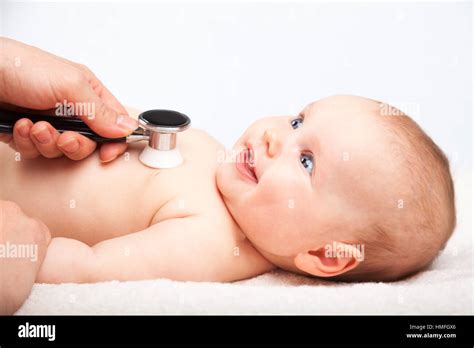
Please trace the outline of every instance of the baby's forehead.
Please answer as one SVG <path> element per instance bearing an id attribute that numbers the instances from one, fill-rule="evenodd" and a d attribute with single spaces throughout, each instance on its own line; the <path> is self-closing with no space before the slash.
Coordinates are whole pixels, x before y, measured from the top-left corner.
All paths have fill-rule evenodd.
<path id="1" fill-rule="evenodd" d="M 304 124 L 307 128 L 307 136 L 317 138 L 318 147 L 317 152 L 320 162 L 335 178 L 339 176 L 335 174 L 341 172 L 341 177 L 352 178 L 370 172 L 379 172 L 381 166 L 385 166 L 386 156 L 384 150 L 389 144 L 386 130 L 377 121 L 379 106 L 378 102 L 357 97 L 332 97 L 309 104 L 301 111 L 305 118 Z"/>
<path id="2" fill-rule="evenodd" d="M 324 103 L 316 102 L 310 104 L 302 110 L 301 114 L 304 118 L 304 128 L 308 136 L 317 137 L 320 142 L 343 146 L 361 146 L 382 141 L 386 133 L 384 129 L 377 121 L 377 113 L 375 108 L 364 105 L 357 105 L 337 102 L 333 103 Z"/>
<path id="3" fill-rule="evenodd" d="M 364 118 L 374 122 L 373 115 L 380 115 L 380 109 L 381 103 L 374 100 L 355 96 L 333 96 L 312 102 L 305 106 L 301 113 L 302 114 L 308 117 L 322 119 L 326 118 L 334 120 L 342 120 L 348 122 L 354 122 L 359 121 Z"/>

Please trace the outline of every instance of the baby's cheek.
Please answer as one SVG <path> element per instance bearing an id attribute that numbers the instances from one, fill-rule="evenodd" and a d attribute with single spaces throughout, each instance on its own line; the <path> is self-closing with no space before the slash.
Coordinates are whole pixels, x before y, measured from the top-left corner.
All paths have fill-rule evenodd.
<path id="1" fill-rule="evenodd" d="M 272 201 L 277 201 L 291 206 L 301 195 L 301 194 L 305 189 L 300 176 L 289 170 L 287 170 L 287 166 L 282 167 L 284 168 L 274 170 L 272 174 L 264 177 L 261 183 L 263 193 L 267 197 L 271 197 Z"/>
<path id="2" fill-rule="evenodd" d="M 280 182 L 268 180 L 258 188 L 258 192 L 253 203 L 253 207 L 256 208 L 255 213 L 260 215 L 261 220 L 279 223 L 281 219 L 286 222 L 295 213 L 297 204 L 301 204 L 302 203 L 293 190 L 290 185 L 281 184 Z"/>
<path id="3" fill-rule="evenodd" d="M 260 217 L 260 221 L 267 226 L 271 226 L 272 233 L 272 238 L 280 244 L 280 251 L 283 251 L 284 243 L 289 247 L 294 238 L 300 241 L 304 234 L 304 227 L 307 223 L 306 219 L 311 215 L 312 198 L 310 185 L 304 181 L 302 177 L 291 173 L 281 171 L 264 182 L 262 179 L 259 195 L 259 201 L 255 204 L 263 209 L 259 209 Z"/>

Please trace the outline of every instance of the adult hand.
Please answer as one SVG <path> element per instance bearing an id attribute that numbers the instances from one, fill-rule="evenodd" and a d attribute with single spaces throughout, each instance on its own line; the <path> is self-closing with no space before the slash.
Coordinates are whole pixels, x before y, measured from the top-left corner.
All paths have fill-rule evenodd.
<path id="1" fill-rule="evenodd" d="M 81 113 L 77 114 L 89 127 L 101 136 L 113 138 L 126 136 L 138 127 L 137 121 L 129 117 L 125 109 L 100 81 L 86 66 L 69 61 L 28 45 L 6 38 L 0 38 L 0 106 L 21 111 L 22 108 L 50 111 L 65 103 L 69 105 L 81 105 Z M 21 154 L 23 158 L 34 158 L 41 155 L 50 159 L 64 155 L 74 160 L 80 160 L 90 155 L 98 145 L 93 141 L 75 132 L 67 131 L 61 134 L 47 122 L 41 121 L 34 124 L 28 119 L 24 118 L 17 121 L 13 130 L 13 135 L 0 134 L 0 141 L 8 143 Z M 100 159 L 104 162 L 111 161 L 124 152 L 127 146 L 125 143 L 106 143 L 100 147 Z M 94 110 L 92 115 L 84 111 Z"/>
<path id="2" fill-rule="evenodd" d="M 26 216 L 16 203 L 5 201 L 0 201 L 0 248 L 2 248 L 2 254 L 0 258 L 0 315 L 13 314 L 22 304 L 28 296 L 35 281 L 41 265 L 45 257 L 47 248 L 51 238 L 49 230 L 44 223 L 36 219 Z"/>

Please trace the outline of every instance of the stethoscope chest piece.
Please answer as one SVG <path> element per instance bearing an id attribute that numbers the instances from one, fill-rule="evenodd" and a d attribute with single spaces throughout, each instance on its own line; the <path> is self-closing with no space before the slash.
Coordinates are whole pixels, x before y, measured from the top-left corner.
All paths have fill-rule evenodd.
<path id="1" fill-rule="evenodd" d="M 146 111 L 139 115 L 139 127 L 131 134 L 125 137 L 117 138 L 106 138 L 96 133 L 83 121 L 78 117 L 63 117 L 47 115 L 33 114 L 26 114 L 23 112 L 17 112 L 0 108 L 0 133 L 12 134 L 15 123 L 20 119 L 27 116 L 32 122 L 47 121 L 60 132 L 71 131 L 77 132 L 97 142 L 103 143 L 116 142 L 123 142 L 130 143 L 140 141 L 148 141 L 148 144 L 139 157 L 140 161 L 147 166 L 154 168 L 171 168 L 179 165 L 184 162 L 177 146 L 177 133 L 182 131 L 188 128 L 191 122 L 189 118 L 185 115 L 176 111 L 160 109 Z"/>
<path id="2" fill-rule="evenodd" d="M 158 109 L 156 110 L 147 110 L 138 116 L 139 126 L 149 135 L 148 144 L 139 156 L 140 161 L 147 166 L 154 168 L 172 168 L 178 166 L 183 163 L 183 159 L 177 146 L 177 133 L 183 131 L 188 128 L 191 122 L 189 118 L 185 115 L 176 111 L 168 110 Z"/>

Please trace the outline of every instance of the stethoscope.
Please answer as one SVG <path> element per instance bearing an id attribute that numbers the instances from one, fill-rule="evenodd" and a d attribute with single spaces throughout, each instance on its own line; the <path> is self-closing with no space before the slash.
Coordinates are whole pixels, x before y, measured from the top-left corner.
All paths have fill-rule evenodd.
<path id="1" fill-rule="evenodd" d="M 101 136 L 96 133 L 83 121 L 77 117 L 53 116 L 32 114 L 0 109 L 0 133 L 12 133 L 15 122 L 22 118 L 27 118 L 35 123 L 39 121 L 47 121 L 60 132 L 69 131 L 75 131 L 99 143 L 118 142 L 123 142 L 130 143 L 144 140 L 148 140 L 148 145 L 144 148 L 139 157 L 140 161 L 147 166 L 154 168 L 172 168 L 178 166 L 183 163 L 183 159 L 177 146 L 177 133 L 186 130 L 190 125 L 191 121 L 189 117 L 177 111 L 160 109 L 146 111 L 140 114 L 138 118 L 139 127 L 132 133 L 126 137 L 116 138 L 106 138 Z"/>

